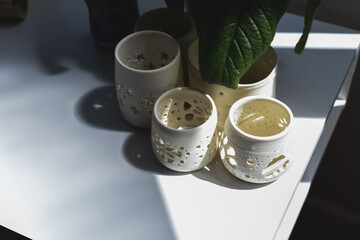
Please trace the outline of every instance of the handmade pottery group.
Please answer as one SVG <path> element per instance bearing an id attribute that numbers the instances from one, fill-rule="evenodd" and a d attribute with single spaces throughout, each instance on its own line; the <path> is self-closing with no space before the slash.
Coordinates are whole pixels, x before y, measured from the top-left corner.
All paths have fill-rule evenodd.
<path id="1" fill-rule="evenodd" d="M 186 41 L 177 39 L 166 33 L 156 30 L 143 30 L 148 28 L 148 20 L 160 15 L 158 20 L 168 13 L 164 10 L 156 10 L 148 13 L 138 20 L 135 26 L 136 32 L 125 37 L 117 45 L 115 49 L 115 84 L 121 115 L 130 123 L 138 127 L 151 128 L 151 140 L 154 153 L 157 159 L 167 168 L 181 172 L 188 172 L 200 169 L 209 163 L 215 157 L 219 149 L 221 159 L 226 169 L 236 177 L 248 182 L 259 183 L 274 181 L 288 170 L 292 163 L 291 159 L 290 134 L 293 122 L 293 116 L 290 109 L 283 103 L 275 99 L 277 64 L 277 57 L 274 49 L 270 47 L 252 66 L 240 81 L 238 89 L 230 89 L 219 85 L 206 83 L 202 80 L 198 63 L 198 41 L 192 32 L 186 37 Z M 277 119 L 273 109 L 278 109 L 285 116 Z M 273 132 L 268 129 L 278 129 L 280 125 L 285 127 L 281 130 Z M 183 79 L 188 80 L 189 87 L 184 87 Z M 246 123 L 249 129 L 242 129 L 242 123 Z M 266 135 L 258 135 L 262 128 Z M 250 104 L 255 104 L 252 111 Z"/>

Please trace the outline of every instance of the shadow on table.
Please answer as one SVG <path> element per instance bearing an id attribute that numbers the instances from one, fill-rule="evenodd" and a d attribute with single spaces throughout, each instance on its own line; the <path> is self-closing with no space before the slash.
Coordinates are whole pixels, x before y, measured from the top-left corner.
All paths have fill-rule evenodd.
<path id="1" fill-rule="evenodd" d="M 91 126 L 104 129 L 115 130 L 120 131 L 133 132 L 138 129 L 126 122 L 121 115 L 116 95 L 115 87 L 112 85 L 94 89 L 82 96 L 78 102 L 76 108 L 75 116 L 80 120 Z"/>
<path id="2" fill-rule="evenodd" d="M 12 19 L 0 18 L 0 29 L 5 29 L 14 27 L 22 23 L 24 21 L 20 19 Z"/>
<path id="3" fill-rule="evenodd" d="M 85 94 L 77 103 L 75 115 L 79 120 L 91 126 L 99 128 L 128 132 L 133 132 L 125 141 L 122 148 L 125 158 L 130 164 L 139 169 L 157 174 L 166 175 L 183 175 L 183 173 L 174 172 L 164 167 L 156 158 L 152 150 L 151 143 L 151 133 L 149 129 L 143 129 L 135 127 L 127 122 L 121 115 L 116 95 L 115 87 L 113 85 L 97 88 Z"/>
<path id="4" fill-rule="evenodd" d="M 60 74 L 69 71 L 73 65 L 94 75 L 98 80 L 110 83 L 114 82 L 114 50 L 101 47 L 94 43 L 90 35 L 86 35 L 86 36 L 69 42 L 69 43 L 60 44 L 55 47 L 51 37 L 39 38 L 38 43 L 36 47 L 40 65 L 43 70 L 46 74 L 53 75 Z"/>
<path id="5" fill-rule="evenodd" d="M 259 184 L 255 184 L 246 182 L 239 179 L 232 175 L 224 166 L 220 157 L 218 153 L 213 160 L 208 165 L 201 169 L 197 171 L 192 173 L 192 175 L 198 178 L 226 188 L 246 190 L 255 189 L 267 186 L 272 183 Z"/>
<path id="6" fill-rule="evenodd" d="M 151 131 L 148 129 L 138 129 L 134 133 L 127 138 L 124 143 L 122 149 L 127 161 L 132 165 L 137 168 L 141 170 L 161 175 L 174 175 L 176 176 L 188 174 L 189 173 L 182 173 L 173 171 L 163 166 L 156 158 L 153 152 L 151 144 Z"/>
<path id="7" fill-rule="evenodd" d="M 218 154 L 215 157 L 212 162 L 202 169 L 191 173 L 182 173 L 170 170 L 163 166 L 156 158 L 153 152 L 151 144 L 151 131 L 147 129 L 136 128 L 130 124 L 121 116 L 116 95 L 115 87 L 113 85 L 94 89 L 83 96 L 78 102 L 76 110 L 76 115 L 78 118 L 91 126 L 112 130 L 124 131 L 133 133 L 125 141 L 122 148 L 126 160 L 133 166 L 141 170 L 161 175 L 172 175 L 176 176 L 190 174 L 202 180 L 225 187 L 235 189 L 254 189 L 263 187 L 269 184 L 256 184 L 248 183 L 236 178 L 226 170 Z"/>
<path id="8" fill-rule="evenodd" d="M 263 187 L 268 185 L 270 183 L 262 184 L 256 184 L 248 183 L 236 178 L 226 170 L 218 154 L 216 156 L 210 164 L 203 168 L 197 171 L 189 173 L 182 173 L 170 170 L 163 166 L 156 158 L 153 152 L 151 144 L 151 130 L 139 129 L 127 138 L 123 146 L 123 152 L 128 162 L 135 167 L 141 170 L 161 175 L 173 175 L 175 176 L 191 174 L 197 178 L 224 187 L 235 189 L 254 189 Z"/>

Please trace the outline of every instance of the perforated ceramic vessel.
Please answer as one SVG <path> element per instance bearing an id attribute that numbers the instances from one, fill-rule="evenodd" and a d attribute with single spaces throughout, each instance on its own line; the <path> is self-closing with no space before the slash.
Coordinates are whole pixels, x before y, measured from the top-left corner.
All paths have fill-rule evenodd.
<path id="1" fill-rule="evenodd" d="M 253 96 L 243 98 L 234 103 L 229 112 L 220 141 L 220 156 L 225 167 L 229 171 L 238 178 L 248 182 L 257 183 L 264 183 L 276 180 L 288 170 L 292 164 L 291 133 L 293 122 L 293 114 L 288 106 L 276 99 L 272 98 L 260 97 Z M 264 136 L 258 136 L 250 134 L 239 127 L 240 117 L 246 111 L 245 104 L 259 99 L 264 101 L 268 101 L 276 104 L 276 106 L 287 114 L 287 127 L 274 135 Z M 261 119 L 261 112 L 269 111 L 272 115 L 272 109 L 262 108 L 259 111 L 258 109 L 248 110 L 256 113 L 252 115 Z M 250 127 L 266 127 L 267 122 L 257 126 L 255 124 Z M 266 120 L 274 125 L 274 121 L 269 117 L 270 121 Z M 260 115 L 254 115 L 259 112 Z M 282 126 L 283 124 L 277 123 Z"/>
<path id="2" fill-rule="evenodd" d="M 232 104 L 242 97 L 251 96 L 264 96 L 275 97 L 277 68 L 277 57 L 276 53 L 272 47 L 269 47 L 267 51 L 261 56 L 258 59 L 241 79 L 237 89 L 232 89 L 216 84 L 209 84 L 202 80 L 199 70 L 199 65 L 198 61 L 199 57 L 198 50 L 198 40 L 196 40 L 189 46 L 188 55 L 188 64 L 189 86 L 193 88 L 199 89 L 209 94 L 213 99 L 216 105 L 218 112 L 218 127 L 222 130 Z"/>
<path id="3" fill-rule="evenodd" d="M 217 133 L 216 131 L 217 117 L 215 104 L 209 95 L 194 89 L 186 88 L 176 88 L 168 91 L 159 97 L 155 104 L 151 131 L 153 151 L 158 160 L 166 167 L 173 170 L 181 172 L 186 172 L 198 170 L 206 165 L 213 159 L 217 152 Z"/>
<path id="4" fill-rule="evenodd" d="M 162 32 L 149 30 L 137 32 L 130 35 L 121 40 L 116 47 L 115 52 L 115 81 L 117 96 L 122 116 L 130 123 L 136 126 L 146 128 L 150 128 L 151 124 L 151 117 L 155 101 L 164 92 L 175 87 L 177 83 L 182 77 L 181 58 L 180 47 L 176 40 L 169 35 Z"/>

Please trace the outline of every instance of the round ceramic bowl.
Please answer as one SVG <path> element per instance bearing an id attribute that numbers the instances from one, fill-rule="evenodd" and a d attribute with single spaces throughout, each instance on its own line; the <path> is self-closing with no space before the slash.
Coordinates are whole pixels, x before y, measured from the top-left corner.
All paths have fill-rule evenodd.
<path id="1" fill-rule="evenodd" d="M 134 33 L 122 39 L 117 45 L 115 49 L 115 82 L 117 95 L 122 116 L 130 123 L 138 127 L 151 128 L 151 117 L 155 101 L 164 92 L 175 87 L 178 81 L 182 76 L 180 47 L 176 40 L 169 35 L 162 32 L 149 30 Z"/>
<path id="2" fill-rule="evenodd" d="M 256 95 L 275 97 L 277 68 L 277 57 L 276 53 L 272 47 L 269 47 L 267 51 L 256 61 L 241 79 L 237 89 L 232 89 L 216 84 L 209 84 L 202 80 L 199 70 L 198 40 L 195 40 L 190 46 L 188 52 L 188 64 L 189 86 L 193 88 L 199 89 L 209 94 L 213 99 L 218 110 L 218 128 L 223 129 L 224 124 L 231 106 L 235 102 L 239 99 L 248 96 L 258 96 Z"/>
<path id="3" fill-rule="evenodd" d="M 225 167 L 229 171 L 238 178 L 248 182 L 257 183 L 264 183 L 276 180 L 288 170 L 292 163 L 291 137 L 290 133 L 293 125 L 293 115 L 289 107 L 280 101 L 276 99 L 269 97 L 250 96 L 241 99 L 234 103 L 229 112 L 220 141 L 220 156 Z"/>
<path id="4" fill-rule="evenodd" d="M 176 88 L 168 91 L 159 97 L 155 104 L 151 130 L 153 151 L 158 160 L 167 168 L 180 172 L 186 172 L 198 170 L 208 164 L 217 153 L 218 138 L 216 130 L 217 117 L 215 104 L 209 95 L 197 90 L 186 88 Z"/>

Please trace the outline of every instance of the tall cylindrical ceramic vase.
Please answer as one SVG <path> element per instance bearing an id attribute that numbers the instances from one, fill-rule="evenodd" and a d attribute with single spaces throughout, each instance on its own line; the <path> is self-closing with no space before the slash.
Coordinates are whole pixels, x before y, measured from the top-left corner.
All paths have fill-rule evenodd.
<path id="1" fill-rule="evenodd" d="M 121 40 L 116 47 L 115 52 L 115 79 L 116 91 L 122 116 L 130 123 L 138 127 L 146 128 L 150 128 L 151 124 L 151 117 L 155 101 L 161 94 L 170 89 L 174 88 L 178 81 L 182 76 L 180 47 L 176 40 L 169 35 L 162 32 L 149 30 L 137 32 L 130 35 Z"/>
<path id="2" fill-rule="evenodd" d="M 199 69 L 198 40 L 195 40 L 190 46 L 188 52 L 188 60 L 189 86 L 193 88 L 199 89 L 209 94 L 213 99 L 218 110 L 218 125 L 220 129 L 222 129 L 231 106 L 235 102 L 239 99 L 248 96 L 266 96 L 275 97 L 277 68 L 277 56 L 273 48 L 271 47 L 258 59 L 241 79 L 237 89 L 232 89 L 216 84 L 209 84 L 202 80 Z"/>

